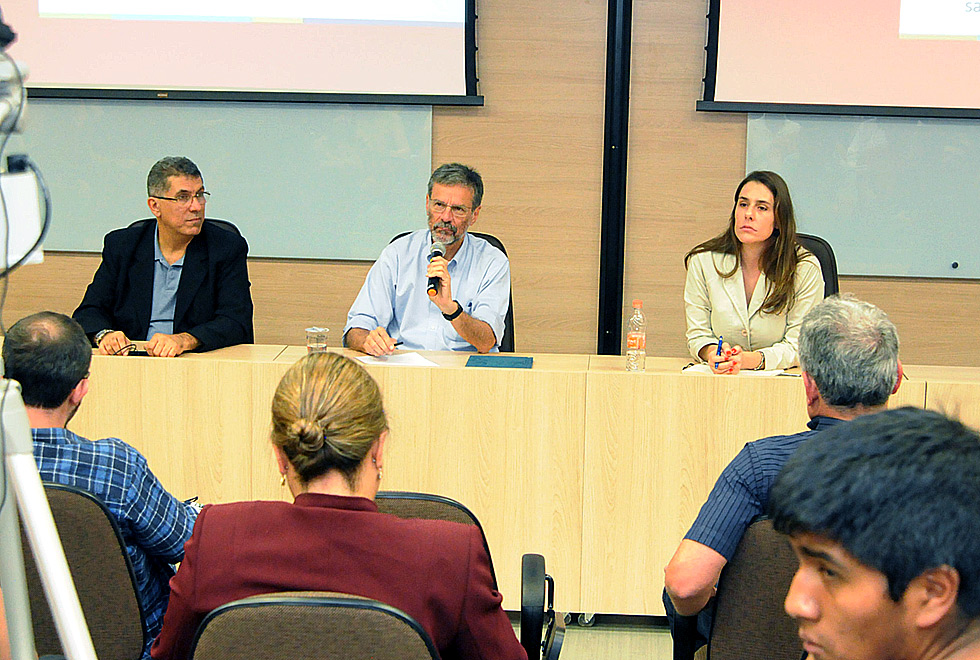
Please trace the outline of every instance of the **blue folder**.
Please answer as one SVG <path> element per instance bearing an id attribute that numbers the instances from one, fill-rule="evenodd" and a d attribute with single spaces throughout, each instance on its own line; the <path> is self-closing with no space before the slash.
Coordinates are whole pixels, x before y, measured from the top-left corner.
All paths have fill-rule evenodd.
<path id="1" fill-rule="evenodd" d="M 473 355 L 468 358 L 465 366 L 470 367 L 484 367 L 531 369 L 534 358 L 530 357 L 496 354 L 487 354 L 485 355 Z"/>

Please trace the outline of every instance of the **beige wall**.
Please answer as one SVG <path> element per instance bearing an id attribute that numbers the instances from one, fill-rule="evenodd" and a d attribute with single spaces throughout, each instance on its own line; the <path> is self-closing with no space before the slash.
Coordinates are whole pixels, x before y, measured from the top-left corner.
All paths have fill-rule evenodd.
<path id="1" fill-rule="evenodd" d="M 486 104 L 483 108 L 435 108 L 433 122 L 433 162 L 459 160 L 475 165 L 485 176 L 487 191 L 478 229 L 499 235 L 509 250 L 512 264 L 518 350 L 537 352 L 594 352 L 596 347 L 606 4 L 595 0 L 528 2 L 516 0 L 482 0 L 479 7 L 479 71 Z M 731 194 L 744 172 L 745 115 L 695 113 L 703 65 L 704 3 L 673 0 L 634 2 L 625 303 L 640 296 L 649 315 L 648 350 L 653 355 L 684 355 L 683 254 L 692 245 L 720 231 L 729 213 Z M 841 287 L 884 307 L 899 326 L 906 362 L 980 366 L 980 354 L 969 347 L 977 340 L 976 320 L 980 318 L 980 281 L 843 278 Z M 250 263 L 257 342 L 301 343 L 303 329 L 312 322 L 328 324 L 337 344 L 346 314 L 370 264 L 346 262 L 254 260 Z M 12 278 L 4 320 L 8 324 L 28 312 L 46 308 L 71 312 L 98 262 L 90 255 L 51 254 L 44 265 L 28 267 Z"/>

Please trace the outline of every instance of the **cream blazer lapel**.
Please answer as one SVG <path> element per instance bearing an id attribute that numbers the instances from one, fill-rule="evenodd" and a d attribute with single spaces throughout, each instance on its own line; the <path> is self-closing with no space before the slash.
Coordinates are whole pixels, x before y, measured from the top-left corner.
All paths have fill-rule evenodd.
<path id="1" fill-rule="evenodd" d="M 750 319 L 756 315 L 760 310 L 765 300 L 768 290 L 768 281 L 764 273 L 760 273 L 750 301 L 748 307 L 748 318 Z"/>
<path id="2" fill-rule="evenodd" d="M 723 289 L 730 300 L 743 328 L 749 328 L 750 308 L 746 305 L 742 272 L 739 266 L 730 278 L 720 278 Z M 712 259 L 716 261 L 716 271 L 727 272 L 736 264 L 736 255 L 720 255 L 712 254 Z M 756 292 L 753 292 L 752 303 L 757 299 Z M 756 311 L 761 304 L 760 300 L 756 305 Z M 760 276 L 760 282 L 764 278 Z"/>

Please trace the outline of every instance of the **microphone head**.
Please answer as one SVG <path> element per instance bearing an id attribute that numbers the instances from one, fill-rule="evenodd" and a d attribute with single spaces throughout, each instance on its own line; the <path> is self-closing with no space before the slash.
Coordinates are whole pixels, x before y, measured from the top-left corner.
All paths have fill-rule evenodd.
<path id="1" fill-rule="evenodd" d="M 430 247 L 429 260 L 435 257 L 443 257 L 446 253 L 446 245 L 439 241 L 434 241 Z"/>

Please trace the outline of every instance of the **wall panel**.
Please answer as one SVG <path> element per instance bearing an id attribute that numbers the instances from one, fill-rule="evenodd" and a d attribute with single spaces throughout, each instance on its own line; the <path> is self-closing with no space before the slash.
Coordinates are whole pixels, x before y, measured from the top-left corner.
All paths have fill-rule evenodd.
<path id="1" fill-rule="evenodd" d="M 487 194 L 478 229 L 499 235 L 511 252 L 518 350 L 537 352 L 595 352 L 596 344 L 606 4 L 598 1 L 523 3 L 516 0 L 481 1 L 479 33 L 481 83 L 487 106 L 480 108 L 435 108 L 433 119 L 433 161 L 461 160 L 477 166 L 486 178 Z M 745 115 L 695 113 L 703 62 L 704 4 L 660 0 L 634 4 L 626 266 L 624 316 L 634 296 L 644 299 L 649 318 L 648 351 L 651 355 L 685 356 L 682 256 L 692 245 L 719 232 L 727 219 L 735 186 L 744 172 L 746 125 Z M 975 320 L 980 317 L 980 282 L 881 278 L 843 278 L 841 287 L 882 306 L 900 327 L 905 362 L 980 366 L 980 354 L 970 348 L 978 337 Z M 251 260 L 251 269 L 257 342 L 301 344 L 301 330 L 311 323 L 326 323 L 333 331 L 330 343 L 337 346 L 346 314 L 370 264 L 360 262 Z M 93 255 L 49 254 L 45 265 L 28 267 L 13 276 L 3 319 L 9 324 L 24 314 L 44 308 L 72 311 L 99 262 Z M 419 190 L 419 226 L 425 219 Z"/>
<path id="2" fill-rule="evenodd" d="M 703 63 L 704 3 L 664 0 L 652 2 L 634 3 L 627 208 L 626 267 L 624 287 L 624 320 L 634 298 L 643 298 L 648 321 L 647 354 L 681 356 L 686 354 L 683 290 L 684 280 L 683 255 L 693 245 L 721 231 L 727 218 L 732 191 L 744 172 L 745 115 L 711 115 L 695 112 Z"/>
<path id="3" fill-rule="evenodd" d="M 595 352 L 605 43 L 605 3 L 594 0 L 572 3 L 549 2 L 530 4 L 514 0 L 481 1 L 478 28 L 479 72 L 485 108 L 434 108 L 432 162 L 463 161 L 482 171 L 486 185 L 485 203 L 477 229 L 498 235 L 511 253 L 518 350 L 530 351 Z M 346 314 L 370 266 L 369 262 L 250 260 L 256 340 L 263 343 L 302 343 L 302 329 L 313 323 L 325 323 L 332 329 L 330 344 L 338 345 Z M 71 254 L 48 254 L 46 264 L 27 268 L 14 276 L 4 318 L 9 323 L 32 311 L 48 308 L 69 313 L 77 304 L 99 261 L 96 256 Z M 424 226 L 424 190 L 418 190 L 418 226 Z M 54 199 L 55 204 L 70 204 L 69 200 Z"/>

